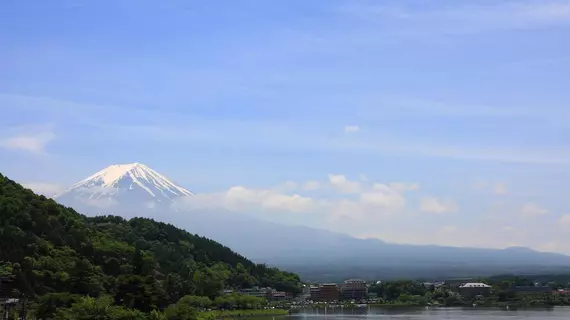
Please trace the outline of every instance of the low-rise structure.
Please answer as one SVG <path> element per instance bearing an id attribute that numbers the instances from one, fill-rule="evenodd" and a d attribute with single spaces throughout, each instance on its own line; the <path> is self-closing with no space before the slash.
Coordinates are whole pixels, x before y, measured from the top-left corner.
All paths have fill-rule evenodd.
<path id="1" fill-rule="evenodd" d="M 271 291 L 268 298 L 270 300 L 278 301 L 282 301 L 288 299 L 288 296 L 286 292 L 282 291 Z"/>
<path id="2" fill-rule="evenodd" d="M 456 290 L 461 286 L 467 283 L 473 283 L 472 278 L 456 278 L 452 279 L 449 279 L 444 281 L 444 286 L 452 290 Z"/>
<path id="3" fill-rule="evenodd" d="M 239 292 L 240 294 L 252 296 L 260 298 L 267 298 L 270 293 L 271 293 L 272 289 L 270 288 L 266 288 L 252 287 L 254 288 L 249 288 L 240 290 Z"/>
<path id="4" fill-rule="evenodd" d="M 480 295 L 485 296 L 489 294 L 492 287 L 488 285 L 483 283 L 466 283 L 458 287 L 458 291 L 461 296 L 468 297 L 474 297 Z"/>
<path id="5" fill-rule="evenodd" d="M 570 289 L 566 288 L 567 289 L 559 289 L 552 292 L 554 294 L 568 296 L 570 295 Z"/>

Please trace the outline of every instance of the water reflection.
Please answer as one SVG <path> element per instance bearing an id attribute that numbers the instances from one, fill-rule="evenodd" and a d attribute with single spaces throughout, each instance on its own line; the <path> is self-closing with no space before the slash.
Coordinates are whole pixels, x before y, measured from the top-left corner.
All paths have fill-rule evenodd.
<path id="1" fill-rule="evenodd" d="M 513 319 L 518 318 L 532 320 L 565 319 L 570 319 L 570 308 L 530 309 L 508 310 L 495 309 L 461 308 L 433 308 L 398 309 L 372 308 L 337 308 L 317 309 L 302 309 L 297 311 L 300 313 L 285 318 L 292 320 L 301 320 L 330 318 L 331 319 L 371 319 L 375 318 L 386 319 L 411 319 L 434 320 L 439 319 L 476 320 Z"/>

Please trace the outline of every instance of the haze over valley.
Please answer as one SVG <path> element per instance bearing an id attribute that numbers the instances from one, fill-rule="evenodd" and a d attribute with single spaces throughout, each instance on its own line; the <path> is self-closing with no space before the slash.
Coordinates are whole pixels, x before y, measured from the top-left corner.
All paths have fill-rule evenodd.
<path id="1" fill-rule="evenodd" d="M 112 165 L 78 182 L 53 197 L 56 201 L 91 215 L 112 214 L 127 217 L 144 216 L 171 223 L 193 233 L 211 238 L 256 261 L 285 268 L 299 273 L 306 279 L 329 281 L 359 276 L 371 279 L 380 278 L 432 277 L 485 276 L 501 273 L 523 273 L 558 272 L 570 270 L 570 256 L 540 252 L 525 248 L 487 249 L 418 245 L 393 244 L 376 239 L 360 239 L 346 234 L 315 228 L 285 225 L 265 220 L 249 215 L 245 212 L 232 211 L 222 208 L 196 206 L 200 201 L 200 195 L 176 184 L 163 175 L 141 163 L 128 164 Z"/>

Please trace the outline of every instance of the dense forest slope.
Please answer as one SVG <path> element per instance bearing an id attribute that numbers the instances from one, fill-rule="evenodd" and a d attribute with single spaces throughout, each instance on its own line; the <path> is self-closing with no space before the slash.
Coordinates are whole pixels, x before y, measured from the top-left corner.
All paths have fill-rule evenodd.
<path id="1" fill-rule="evenodd" d="M 199 295 L 216 297 L 223 288 L 241 288 L 255 286 L 267 286 L 293 293 L 299 293 L 299 279 L 297 275 L 254 263 L 216 242 L 181 230 L 171 225 L 140 218 L 126 220 L 120 217 L 110 216 L 88 218 L 43 196 L 39 196 L 0 174 L 0 278 L 3 284 L 0 296 L 15 295 L 24 293 L 29 297 L 36 297 L 50 293 L 65 292 L 92 296 L 111 295 L 115 297 L 115 302 L 140 309 L 165 306 L 186 295 Z"/>

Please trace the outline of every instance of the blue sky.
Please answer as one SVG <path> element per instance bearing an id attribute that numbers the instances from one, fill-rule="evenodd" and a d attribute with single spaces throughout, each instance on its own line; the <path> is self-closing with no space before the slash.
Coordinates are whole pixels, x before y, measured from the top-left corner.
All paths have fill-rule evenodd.
<path id="1" fill-rule="evenodd" d="M 134 1 L 25 1 L 7 0 L 0 11 L 0 170 L 14 179 L 44 193 L 56 191 L 113 163 L 142 162 L 201 195 L 198 204 L 247 211 L 273 221 L 322 227 L 362 237 L 377 237 L 389 241 L 495 247 L 522 245 L 538 249 L 570 253 L 570 209 L 566 200 L 570 170 L 570 89 L 570 1 L 300 1 Z"/>

